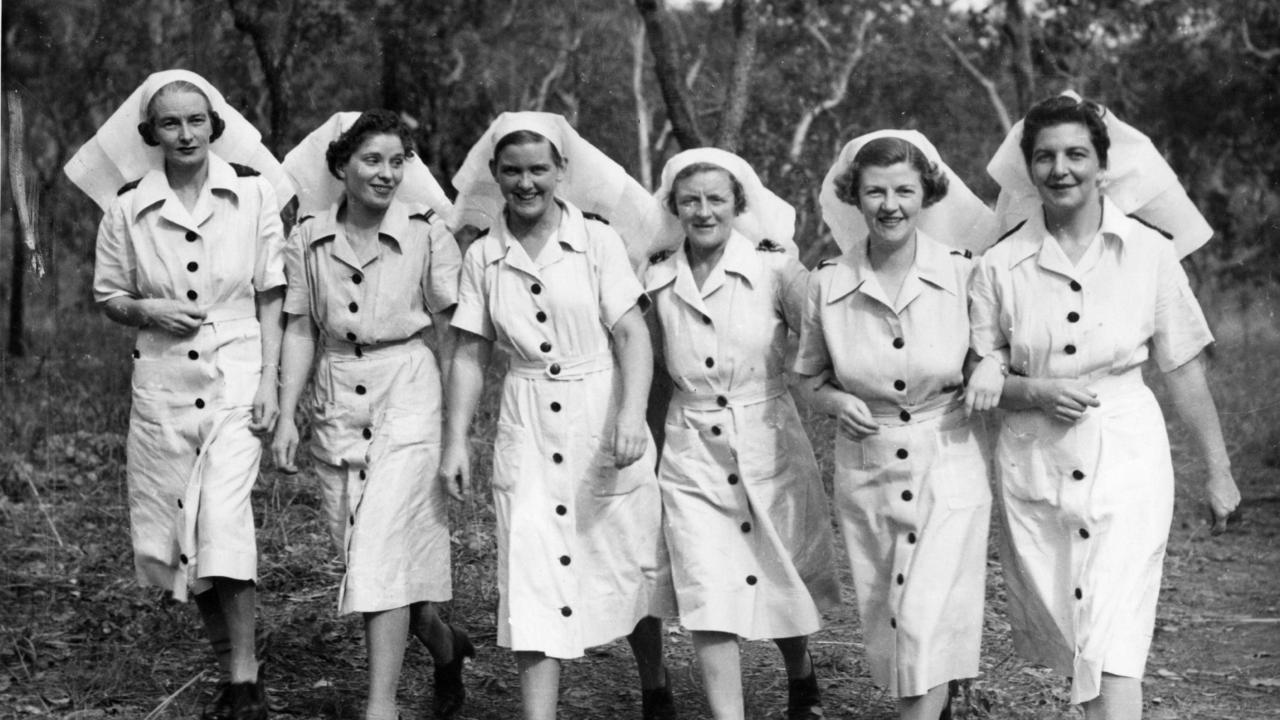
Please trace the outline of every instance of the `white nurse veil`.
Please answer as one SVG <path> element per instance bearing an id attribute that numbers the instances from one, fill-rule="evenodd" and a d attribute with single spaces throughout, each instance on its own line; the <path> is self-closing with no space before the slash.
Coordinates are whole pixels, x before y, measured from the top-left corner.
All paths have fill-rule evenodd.
<path id="1" fill-rule="evenodd" d="M 1118 118 L 1108 108 L 1103 108 L 1103 117 L 1110 141 L 1105 179 L 1100 191 L 1123 212 L 1137 217 L 1171 237 L 1179 258 L 1185 257 L 1208 242 L 1214 232 L 1180 183 L 1175 173 L 1147 136 Z M 1040 198 L 1031 180 L 1020 146 L 1024 123 L 1021 119 L 1013 127 L 986 167 L 1001 188 L 996 210 L 1001 232 L 1005 232 L 1040 209 Z M 1078 94 L 1067 90 L 1063 95 L 1082 101 Z"/>
<path id="2" fill-rule="evenodd" d="M 140 85 L 77 152 L 64 167 L 64 173 L 104 211 L 110 206 L 123 184 L 140 179 L 151 169 L 163 169 L 163 149 L 146 145 L 138 131 L 138 125 L 146 120 L 147 107 L 156 92 L 172 82 L 183 81 L 198 87 L 206 95 L 211 107 L 225 123 L 224 132 L 208 146 L 213 154 L 225 161 L 245 165 L 257 171 L 273 186 L 279 207 L 283 208 L 293 196 L 293 188 L 284 170 L 269 149 L 261 143 L 261 133 L 238 112 L 228 104 L 222 94 L 200 75 L 186 70 L 174 69 L 153 73 Z"/>
<path id="3" fill-rule="evenodd" d="M 847 171 L 857 154 L 868 142 L 883 138 L 895 138 L 909 143 L 919 149 L 931 163 L 936 164 L 949 181 L 946 196 L 921 211 L 918 228 L 930 237 L 953 248 L 979 254 L 996 241 L 998 236 L 995 215 L 943 161 L 934 145 L 920 132 L 912 130 L 885 129 L 865 134 L 853 139 L 844 146 L 823 180 L 820 196 L 822 215 L 841 251 L 847 253 L 852 247 L 865 244 L 869 231 L 860 209 L 836 197 L 836 180 Z"/>

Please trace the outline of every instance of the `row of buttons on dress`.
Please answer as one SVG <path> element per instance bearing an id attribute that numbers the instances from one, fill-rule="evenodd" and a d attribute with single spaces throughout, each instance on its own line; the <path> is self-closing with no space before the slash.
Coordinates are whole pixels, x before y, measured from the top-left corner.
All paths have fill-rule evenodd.
<path id="1" fill-rule="evenodd" d="M 728 406 L 729 402 L 727 397 L 723 395 L 717 395 L 716 399 L 716 403 L 719 407 L 724 408 Z M 740 481 L 740 476 L 736 473 L 730 473 L 727 477 L 727 482 L 731 485 L 737 485 Z M 739 527 L 742 533 L 750 533 L 752 529 L 752 524 L 748 521 L 742 521 Z M 719 437 L 723 434 L 723 429 L 718 423 L 710 428 L 711 435 Z M 758 578 L 752 574 L 748 574 L 745 578 L 746 584 L 753 586 L 757 584 Z M 714 358 L 707 357 L 706 363 L 709 368 L 714 365 Z M 705 323 L 711 321 L 707 316 L 703 316 Z"/>
<path id="2" fill-rule="evenodd" d="M 1069 311 L 1066 316 L 1067 323 L 1074 324 L 1080 320 L 1080 314 L 1075 311 Z M 1063 348 L 1063 352 L 1068 355 L 1074 355 L 1078 350 L 1077 344 L 1071 343 L 1067 343 Z M 1069 288 L 1074 292 L 1081 292 L 1082 286 L 1076 281 L 1072 279 L 1069 283 Z"/>

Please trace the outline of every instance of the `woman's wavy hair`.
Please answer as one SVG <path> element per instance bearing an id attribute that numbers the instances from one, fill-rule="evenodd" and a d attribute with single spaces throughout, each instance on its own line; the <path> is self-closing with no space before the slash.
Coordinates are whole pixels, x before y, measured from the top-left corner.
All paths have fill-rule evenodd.
<path id="1" fill-rule="evenodd" d="M 1107 167 L 1110 140 L 1104 119 L 1107 111 L 1103 105 L 1087 99 L 1077 99 L 1069 95 L 1059 95 L 1042 101 L 1031 108 L 1024 119 L 1020 148 L 1026 163 L 1029 168 L 1036 140 L 1042 130 L 1059 125 L 1078 123 L 1086 127 L 1102 168 Z"/>
<path id="2" fill-rule="evenodd" d="M 557 148 L 555 143 L 551 142 L 546 136 L 531 130 L 517 130 L 504 135 L 495 145 L 491 163 L 495 165 L 502 151 L 508 146 L 517 145 L 547 143 L 554 164 L 560 169 L 564 169 L 565 165 L 564 159 Z"/>
<path id="3" fill-rule="evenodd" d="M 395 111 L 384 109 L 376 109 L 362 113 L 350 127 L 340 135 L 338 139 L 330 143 L 326 151 L 326 160 L 329 171 L 335 177 L 341 179 L 337 169 L 349 162 L 351 157 L 368 138 L 375 135 L 388 134 L 398 136 L 403 144 L 406 158 L 414 156 L 415 144 L 411 130 Z"/>
<path id="4" fill-rule="evenodd" d="M 838 199 L 855 207 L 860 207 L 858 196 L 863 170 L 869 167 L 887 167 L 904 161 L 920 174 L 923 193 L 922 205 L 927 207 L 944 198 L 948 189 L 948 178 L 939 165 L 931 162 L 917 146 L 904 139 L 893 137 L 882 137 L 869 141 L 859 149 L 849 167 L 834 180 L 835 192 Z"/>

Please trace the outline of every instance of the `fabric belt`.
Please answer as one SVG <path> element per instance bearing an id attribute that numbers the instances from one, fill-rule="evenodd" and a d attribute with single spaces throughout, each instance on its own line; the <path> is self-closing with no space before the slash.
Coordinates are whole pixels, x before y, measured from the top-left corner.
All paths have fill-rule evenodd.
<path id="1" fill-rule="evenodd" d="M 204 308 L 206 315 L 201 325 L 206 325 L 237 320 L 256 319 L 257 315 L 256 302 L 251 298 L 245 298 L 212 305 Z"/>
<path id="2" fill-rule="evenodd" d="M 953 411 L 963 407 L 962 395 L 952 392 L 937 395 L 917 407 L 905 407 L 884 403 L 868 403 L 874 419 L 879 425 L 894 426 L 904 426 L 931 421 L 940 418 Z"/>
<path id="3" fill-rule="evenodd" d="M 607 350 L 596 354 L 548 360 L 530 361 L 512 356 L 509 360 L 508 374 L 518 377 L 557 380 L 572 380 L 593 374 L 611 370 L 614 366 L 613 352 Z"/>
<path id="4" fill-rule="evenodd" d="M 342 339 L 325 335 L 322 344 L 323 351 L 332 356 L 356 358 L 368 358 L 373 359 L 397 356 L 409 353 L 425 347 L 426 343 L 418 333 L 405 338 L 396 340 L 366 344 L 355 344 Z"/>
<path id="5" fill-rule="evenodd" d="M 672 407 L 678 406 L 685 409 L 700 410 L 713 410 L 730 406 L 747 406 L 767 401 L 784 394 L 787 390 L 785 378 L 781 375 L 748 383 L 729 391 L 718 393 L 712 392 L 690 391 L 679 388 L 674 390 L 671 400 Z"/>

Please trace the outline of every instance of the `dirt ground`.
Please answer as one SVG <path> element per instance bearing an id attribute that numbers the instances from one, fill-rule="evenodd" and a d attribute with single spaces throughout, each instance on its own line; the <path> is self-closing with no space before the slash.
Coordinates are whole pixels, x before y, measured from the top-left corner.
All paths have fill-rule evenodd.
<path id="1" fill-rule="evenodd" d="M 24 361 L 0 357 L 0 554 L 0 718 L 196 718 L 217 678 L 194 610 L 134 584 L 128 540 L 122 444 L 128 417 L 128 338 L 105 324 L 84 330 L 97 341 L 93 356 L 62 348 Z M 1274 358 L 1280 345 L 1219 347 L 1210 372 L 1244 499 L 1244 521 L 1223 537 L 1210 537 L 1197 484 L 1202 471 L 1179 424 L 1171 423 L 1179 487 L 1156 630 L 1144 686 L 1148 720 L 1251 720 L 1280 717 L 1280 380 Z M 276 718 L 359 718 L 364 690 L 362 627 L 357 616 L 335 616 L 335 587 L 341 572 L 322 530 L 319 497 L 311 475 L 286 476 L 267 469 L 255 494 L 262 565 L 260 613 L 267 682 Z M 472 504 L 453 508 L 455 598 L 445 613 L 469 629 L 480 653 L 465 673 L 471 696 L 461 718 L 518 718 L 519 684 L 510 653 L 495 647 L 494 617 L 497 601 L 492 516 L 483 489 Z M 1066 681 L 1020 661 L 1011 651 L 999 562 L 990 557 L 982 675 L 964 686 L 955 706 L 957 718 L 1027 719 L 1084 717 L 1067 703 Z M 826 615 L 826 626 L 812 642 L 829 718 L 896 718 L 893 701 L 869 679 L 847 576 L 844 603 Z M 639 718 L 639 689 L 627 645 L 618 641 L 564 666 L 560 706 L 563 719 Z M 777 652 L 769 642 L 745 644 L 743 669 L 749 718 L 777 718 L 785 705 L 786 683 Z M 689 635 L 670 621 L 666 632 L 667 658 L 683 718 L 707 716 Z M 430 657 L 415 644 L 408 654 L 400 693 L 404 718 L 426 717 L 430 698 Z M 830 423 L 810 418 L 809 426 L 827 473 L 830 467 Z M 480 447 L 478 475 L 487 473 L 487 452 Z"/>

